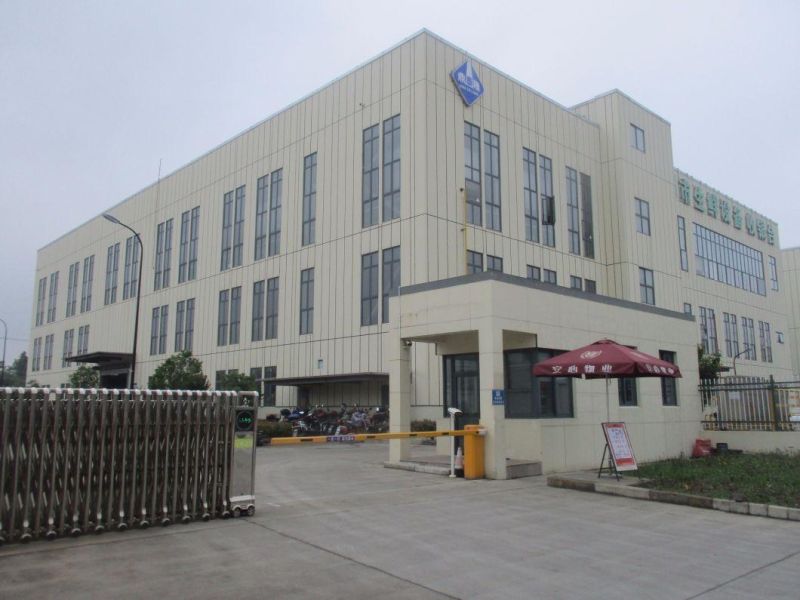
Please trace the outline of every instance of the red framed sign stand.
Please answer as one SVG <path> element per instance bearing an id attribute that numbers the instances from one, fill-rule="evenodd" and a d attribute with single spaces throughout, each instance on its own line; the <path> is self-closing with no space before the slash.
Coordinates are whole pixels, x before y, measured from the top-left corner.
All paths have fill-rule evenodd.
<path id="1" fill-rule="evenodd" d="M 638 467 L 624 422 L 605 422 L 601 424 L 606 442 L 598 473 L 599 479 L 605 469 L 609 475 L 614 474 L 618 481 L 620 478 L 620 472 L 637 470 Z M 608 465 L 604 467 L 607 453 L 608 455 Z"/>

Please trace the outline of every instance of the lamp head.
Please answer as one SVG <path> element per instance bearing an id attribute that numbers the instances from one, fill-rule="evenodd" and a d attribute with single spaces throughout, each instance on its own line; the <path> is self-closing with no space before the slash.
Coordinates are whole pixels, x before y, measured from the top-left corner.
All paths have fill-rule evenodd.
<path id="1" fill-rule="evenodd" d="M 115 224 L 119 225 L 120 221 L 115 217 L 107 213 L 105 213 L 101 216 L 107 220 Z"/>
<path id="2" fill-rule="evenodd" d="M 452 416 L 458 415 L 464 413 L 460 409 L 452 407 L 448 408 L 448 413 Z"/>

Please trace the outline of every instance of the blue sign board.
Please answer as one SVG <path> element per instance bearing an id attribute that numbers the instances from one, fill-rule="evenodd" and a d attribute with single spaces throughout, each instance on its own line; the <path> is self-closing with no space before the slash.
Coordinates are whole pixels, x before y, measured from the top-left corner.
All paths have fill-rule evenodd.
<path id="1" fill-rule="evenodd" d="M 484 92 L 484 88 L 482 83 L 478 77 L 477 73 L 469 61 L 467 61 L 452 71 L 451 76 L 465 104 L 469 107 L 480 98 Z"/>
<path id="2" fill-rule="evenodd" d="M 500 389 L 492 389 L 492 405 L 505 405 L 505 395 L 504 390 Z"/>

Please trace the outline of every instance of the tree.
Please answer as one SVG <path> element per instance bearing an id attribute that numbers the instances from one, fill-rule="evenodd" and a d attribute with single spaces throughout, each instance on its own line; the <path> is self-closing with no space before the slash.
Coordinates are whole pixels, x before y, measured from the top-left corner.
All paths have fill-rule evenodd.
<path id="1" fill-rule="evenodd" d="M 252 376 L 236 371 L 231 372 L 219 376 L 216 386 L 217 390 L 232 391 L 258 391 L 258 384 Z"/>
<path id="2" fill-rule="evenodd" d="M 711 353 L 706 353 L 702 345 L 698 345 L 698 362 L 700 379 L 716 379 L 723 368 L 721 362 L 721 355 L 719 352 Z"/>
<path id="3" fill-rule="evenodd" d="M 88 365 L 82 365 L 69 376 L 69 383 L 72 388 L 97 388 L 99 385 L 99 374 L 98 370 Z"/>
<path id="4" fill-rule="evenodd" d="M 3 381 L 1 385 L 11 387 L 20 387 L 25 385 L 27 370 L 28 357 L 24 350 L 12 363 L 9 367 L 3 369 Z"/>
<path id="5" fill-rule="evenodd" d="M 202 365 L 201 361 L 193 357 L 191 351 L 185 350 L 171 356 L 164 361 L 148 379 L 148 388 L 154 389 L 206 390 L 209 386 L 208 381 L 202 370 Z"/>

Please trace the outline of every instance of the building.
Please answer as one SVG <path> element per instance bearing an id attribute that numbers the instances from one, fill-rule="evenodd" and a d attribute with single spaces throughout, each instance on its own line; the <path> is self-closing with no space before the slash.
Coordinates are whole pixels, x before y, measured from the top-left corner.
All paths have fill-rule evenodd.
<path id="1" fill-rule="evenodd" d="M 800 379 L 800 353 L 796 349 L 800 348 L 800 246 L 783 250 L 783 279 L 790 311 L 790 322 L 786 339 L 789 345 L 793 350 L 793 368 L 795 381 Z"/>
<path id="2" fill-rule="evenodd" d="M 678 453 L 695 435 L 700 414 L 696 391 L 696 343 L 721 354 L 739 374 L 784 376 L 791 373 L 788 306 L 777 277 L 782 271 L 777 224 L 673 166 L 670 123 L 616 89 L 572 108 L 558 104 L 424 29 L 391 49 L 106 211 L 142 235 L 143 256 L 129 231 L 99 216 L 40 249 L 38 254 L 31 355 L 32 376 L 42 384 L 62 385 L 78 360 L 100 365 L 107 385 L 124 385 L 131 354 L 136 280 L 144 260 L 136 383 L 145 387 L 149 375 L 172 352 L 190 348 L 202 361 L 210 379 L 227 370 L 247 371 L 265 382 L 265 405 L 388 403 L 392 387 L 394 427 L 406 426 L 409 418 L 443 418 L 443 405 L 461 405 L 470 418 L 495 421 L 510 434 L 508 446 L 491 430 L 490 473 L 503 477 L 502 456 L 551 455 L 553 447 L 580 447 L 572 459 L 547 458 L 545 469 L 588 464 L 603 417 L 643 423 L 632 435 L 646 458 Z M 676 360 L 687 377 L 668 393 L 655 381 L 612 383 L 613 405 L 609 415 L 586 403 L 603 390 L 585 382 L 539 381 L 520 375 L 538 358 L 606 336 Z M 507 389 L 508 404 L 492 407 L 488 394 L 495 388 Z M 519 440 L 541 429 L 536 448 Z M 592 426 L 587 442 L 568 436 Z M 394 444 L 393 457 L 402 456 L 404 445 Z"/>

